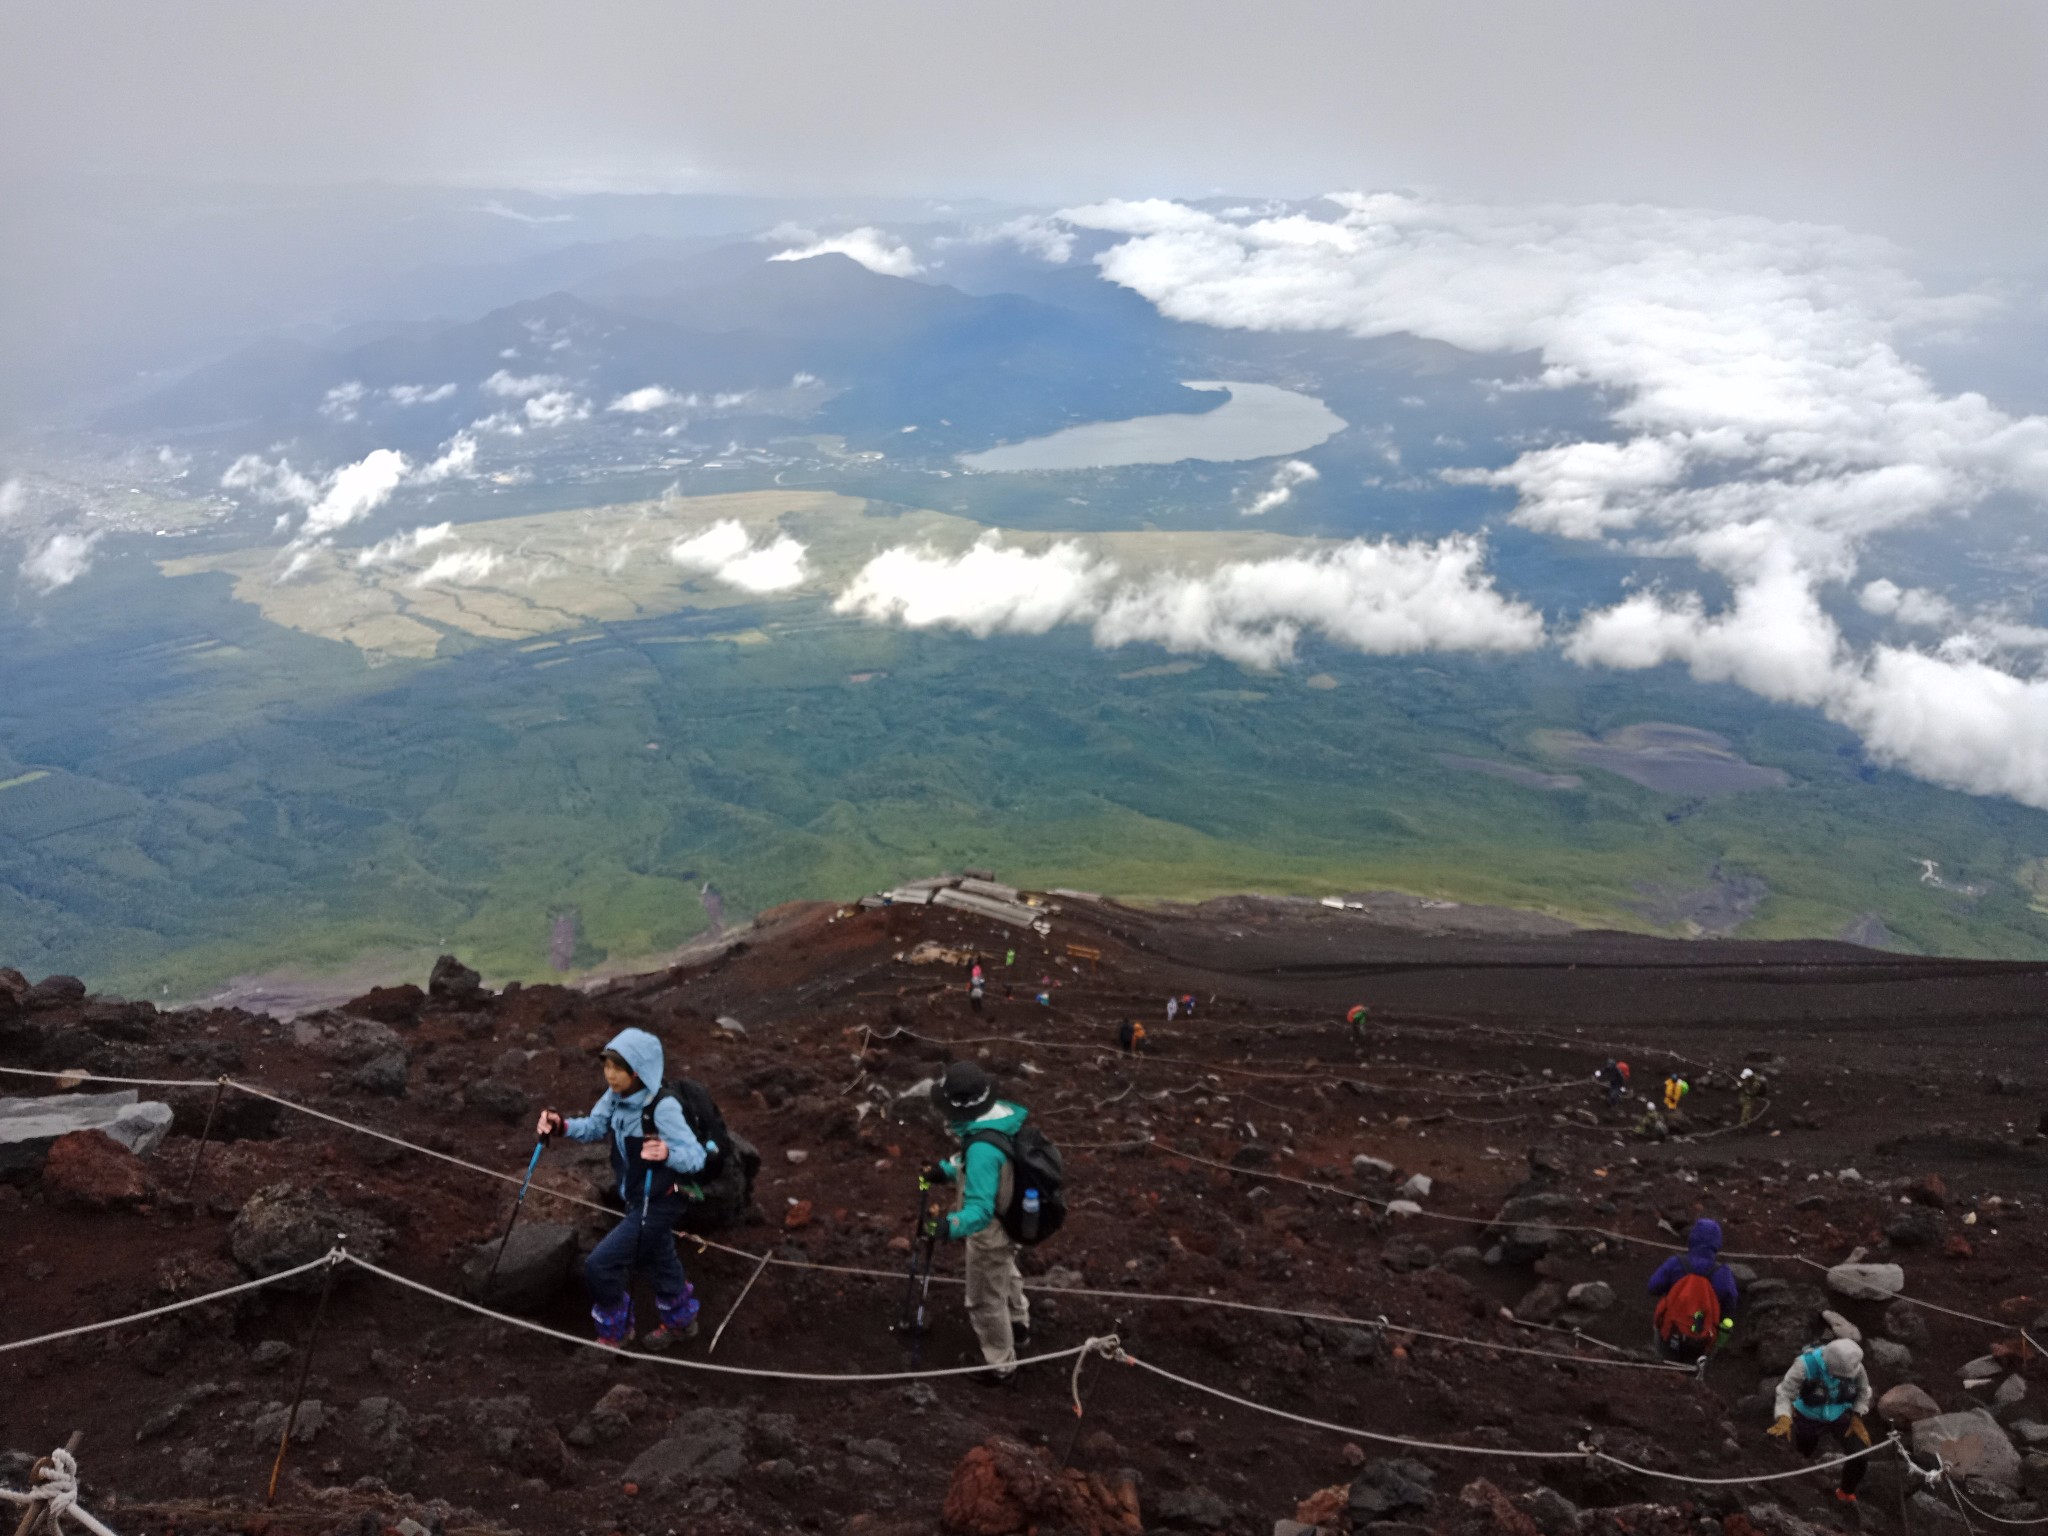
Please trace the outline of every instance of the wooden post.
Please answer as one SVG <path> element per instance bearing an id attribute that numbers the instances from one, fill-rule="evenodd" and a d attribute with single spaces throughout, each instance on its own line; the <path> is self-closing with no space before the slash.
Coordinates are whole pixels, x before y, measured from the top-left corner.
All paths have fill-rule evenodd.
<path id="1" fill-rule="evenodd" d="M 338 1262 L 337 1258 L 330 1258 L 323 1281 L 314 1319 L 306 1341 L 305 1350 L 293 1395 L 281 1433 L 279 1446 L 266 1494 L 266 1507 L 273 1503 L 295 1420 L 309 1376 L 313 1356 Z M 346 1241 L 344 1235 L 337 1235 L 337 1250 Z"/>
<path id="2" fill-rule="evenodd" d="M 189 1199 L 195 1185 L 210 1132 L 229 1080 L 225 1073 L 219 1077 L 216 1087 L 188 1175 L 183 1192 L 183 1197 Z"/>

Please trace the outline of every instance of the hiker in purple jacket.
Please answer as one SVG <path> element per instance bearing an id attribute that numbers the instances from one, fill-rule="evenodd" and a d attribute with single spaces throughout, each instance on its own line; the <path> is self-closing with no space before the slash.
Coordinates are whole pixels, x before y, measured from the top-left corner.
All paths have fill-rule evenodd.
<path id="1" fill-rule="evenodd" d="M 1647 1288 L 1650 1297 L 1664 1299 L 1678 1286 L 1696 1276 L 1708 1282 L 1718 1305 L 1718 1317 L 1693 1317 L 1690 1338 L 1671 1338 L 1666 1327 L 1673 1320 L 1660 1315 L 1658 1322 L 1659 1339 L 1674 1358 L 1697 1358 L 1708 1351 L 1731 1326 L 1738 1299 L 1738 1286 L 1732 1271 L 1718 1259 L 1724 1235 L 1718 1221 L 1703 1217 L 1695 1221 L 1688 1234 L 1688 1254 L 1668 1257 L 1650 1277 Z M 1690 1299 L 1684 1300 L 1682 1310 L 1697 1311 Z M 1714 1305 L 1702 1299 L 1699 1306 L 1711 1312 Z"/>

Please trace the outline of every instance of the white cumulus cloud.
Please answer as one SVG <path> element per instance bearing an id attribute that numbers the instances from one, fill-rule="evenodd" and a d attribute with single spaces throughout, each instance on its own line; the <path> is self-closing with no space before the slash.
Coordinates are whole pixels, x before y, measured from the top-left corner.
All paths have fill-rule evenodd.
<path id="1" fill-rule="evenodd" d="M 482 381 L 481 388 L 487 393 L 506 399 L 519 399 L 561 389 L 566 382 L 561 376 L 546 374 L 538 374 L 523 376 L 515 375 L 504 369 L 499 369 Z"/>
<path id="2" fill-rule="evenodd" d="M 393 402 L 402 406 L 413 406 L 438 403 L 453 396 L 457 387 L 452 381 L 433 387 L 423 385 L 405 384 L 392 386 L 385 392 Z"/>
<path id="3" fill-rule="evenodd" d="M 610 412 L 643 414 L 695 402 L 695 397 L 682 395 L 659 385 L 647 385 L 622 394 L 610 402 L 606 409 Z"/>
<path id="4" fill-rule="evenodd" d="M 800 585 L 807 576 L 806 545 L 785 534 L 757 546 L 743 525 L 734 519 L 717 521 L 696 535 L 675 541 L 668 553 L 670 561 L 685 572 L 708 576 L 724 584 L 749 593 L 765 594 L 790 590 Z"/>
<path id="5" fill-rule="evenodd" d="M 12 520 L 24 510 L 27 499 L 25 487 L 19 477 L 10 477 L 0 482 L 0 526 Z"/>
<path id="6" fill-rule="evenodd" d="M 1241 329 L 1422 335 L 1475 351 L 1538 353 L 1540 387 L 1590 386 L 1608 413 L 1611 435 L 1535 445 L 1504 466 L 1446 476 L 1515 491 L 1515 521 L 1553 536 L 1615 543 L 1646 556 L 1691 559 L 1726 584 L 1730 597 L 1716 610 L 1697 592 L 1648 590 L 1583 618 L 1565 647 L 1581 663 L 1627 668 L 1679 662 L 1701 679 L 1734 682 L 1775 700 L 1812 706 L 1860 731 L 1874 757 L 1929 778 L 2048 805 L 2048 760 L 2032 746 L 2038 684 L 2001 672 L 1983 657 L 2032 645 L 2030 626 L 1966 618 L 1943 598 L 1860 570 L 1876 535 L 1966 514 L 1995 495 L 2048 499 L 2048 418 L 2005 414 L 1978 393 L 1945 394 L 1904 352 L 1913 329 L 1969 315 L 1978 300 L 1932 297 L 1906 275 L 1892 248 L 1836 229 L 1641 206 L 1487 208 L 1395 195 L 1337 194 L 1324 218 L 1292 210 L 1213 212 L 1167 201 L 1113 202 L 1065 210 L 1064 222 L 1114 237 L 1096 259 L 1103 273 L 1180 320 Z M 1826 610 L 1829 592 L 1848 584 L 1871 612 L 1926 629 L 1959 626 L 1930 653 L 1882 646 L 1857 655 Z M 1987 760 L 1967 770 L 1930 722 L 1945 714 Z M 1972 727 L 2000 708 L 2013 712 L 2007 734 Z"/>
<path id="7" fill-rule="evenodd" d="M 1519 651 L 1541 644 L 1545 625 L 1536 610 L 1500 595 L 1484 568 L 1484 546 L 1472 536 L 1413 543 L 1358 541 L 1302 554 L 1224 563 L 1209 571 L 1160 573 L 1133 579 L 1073 541 L 1060 541 L 1037 553 L 1005 545 L 989 534 L 963 554 L 949 556 L 929 548 L 889 549 L 868 562 L 835 602 L 835 611 L 916 628 L 949 627 L 975 634 L 1043 633 L 1060 624 L 1089 624 L 1096 644 L 1109 648 L 1146 641 L 1176 652 L 1209 652 L 1268 669 L 1292 660 L 1301 634 L 1310 630 L 1361 652 L 1391 654 L 1431 649 Z"/>
<path id="8" fill-rule="evenodd" d="M 564 390 L 550 390 L 525 400 L 523 409 L 527 424 L 542 428 L 554 427 L 586 418 L 590 415 L 590 402 Z"/>
<path id="9" fill-rule="evenodd" d="M 1242 510 L 1243 516 L 1261 516 L 1289 502 L 1298 486 L 1317 480 L 1320 474 L 1313 465 L 1303 460 L 1289 459 L 1279 465 L 1267 487 L 1256 495 Z"/>
<path id="10" fill-rule="evenodd" d="M 405 456 L 397 450 L 379 449 L 333 473 L 318 500 L 308 510 L 298 535 L 301 540 L 317 540 L 365 517 L 382 505 L 404 480 L 408 466 Z"/>
<path id="11" fill-rule="evenodd" d="M 483 580 L 500 568 L 504 559 L 497 551 L 483 548 L 453 550 L 438 556 L 407 583 L 413 587 L 472 584 Z"/>
<path id="12" fill-rule="evenodd" d="M 410 477 L 412 484 L 435 484 L 449 479 L 474 475 L 478 449 L 477 439 L 470 433 L 465 431 L 457 433 L 443 445 L 440 454 L 414 471 Z"/>
<path id="13" fill-rule="evenodd" d="M 1086 622 L 1101 610 L 1104 590 L 1116 574 L 1116 567 L 1087 553 L 1076 543 L 1060 541 L 1039 554 L 1004 544 L 991 532 L 963 554 L 948 556 L 932 548 L 893 547 L 869 560 L 834 603 L 835 612 L 917 628 L 948 627 L 985 637 L 997 632 L 1041 634 L 1062 623 Z"/>
<path id="14" fill-rule="evenodd" d="M 843 254 L 878 274 L 906 278 L 918 275 L 924 268 L 909 245 L 894 240 L 875 226 L 863 226 L 838 235 L 819 237 L 809 231 L 784 228 L 773 233 L 782 238 L 792 238 L 805 242 L 793 248 L 775 253 L 769 259 L 777 262 L 800 261 L 827 254 Z"/>
<path id="15" fill-rule="evenodd" d="M 385 539 L 357 553 L 355 563 L 360 568 L 372 568 L 405 559 L 422 550 L 445 542 L 453 537 L 453 525 L 450 521 L 434 525 L 422 525 Z"/>
<path id="16" fill-rule="evenodd" d="M 20 563 L 19 572 L 22 577 L 45 593 L 53 592 L 78 580 L 90 570 L 95 548 L 101 536 L 97 533 L 83 534 L 65 532 L 54 535 L 37 547 Z"/>

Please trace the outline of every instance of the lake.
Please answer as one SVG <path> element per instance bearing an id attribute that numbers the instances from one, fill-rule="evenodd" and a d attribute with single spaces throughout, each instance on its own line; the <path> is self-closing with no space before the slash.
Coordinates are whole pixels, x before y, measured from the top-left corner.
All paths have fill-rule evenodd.
<path id="1" fill-rule="evenodd" d="M 1167 414 L 1088 424 L 959 458 L 969 469 L 998 472 L 1062 470 L 1141 464 L 1167 464 L 1192 459 L 1223 462 L 1259 459 L 1301 451 L 1323 443 L 1348 424 L 1317 398 L 1271 385 L 1226 381 L 1185 381 L 1186 388 L 1228 392 L 1228 400 L 1218 408 L 1199 414 Z"/>

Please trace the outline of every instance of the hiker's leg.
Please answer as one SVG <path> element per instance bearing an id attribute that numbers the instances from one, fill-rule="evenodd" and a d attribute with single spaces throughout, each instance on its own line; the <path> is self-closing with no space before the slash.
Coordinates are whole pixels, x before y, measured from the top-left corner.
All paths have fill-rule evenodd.
<path id="1" fill-rule="evenodd" d="M 620 1344 L 632 1334 L 632 1306 L 628 1281 L 634 1254 L 639 1242 L 639 1212 L 630 1210 L 585 1260 L 584 1276 L 599 1341 Z"/>
<path id="2" fill-rule="evenodd" d="M 1870 1457 L 1860 1457 L 1843 1465 L 1840 1485 L 1842 1492 L 1854 1496 L 1859 1489 L 1868 1469 Z M 1839 1454 L 1847 1454 L 1861 1449 L 1846 1433 L 1846 1419 L 1830 1426 Z"/>
<path id="3" fill-rule="evenodd" d="M 965 1300 L 970 1321 L 987 1364 L 1005 1372 L 1015 1367 L 1015 1356 L 1012 1329 L 1011 1290 L 1016 1274 L 1012 1245 L 998 1224 L 993 1223 L 965 1240 Z"/>
<path id="4" fill-rule="evenodd" d="M 1823 1430 L 1823 1422 L 1795 1411 L 1792 1415 L 1794 1445 L 1800 1454 L 1809 1459 L 1813 1458 L 1818 1450 Z"/>
<path id="5" fill-rule="evenodd" d="M 697 1314 L 698 1304 L 679 1256 L 675 1230 L 683 1214 L 685 1202 L 680 1197 L 651 1202 L 635 1260 L 649 1272 L 661 1322 L 670 1327 L 687 1327 Z"/>

